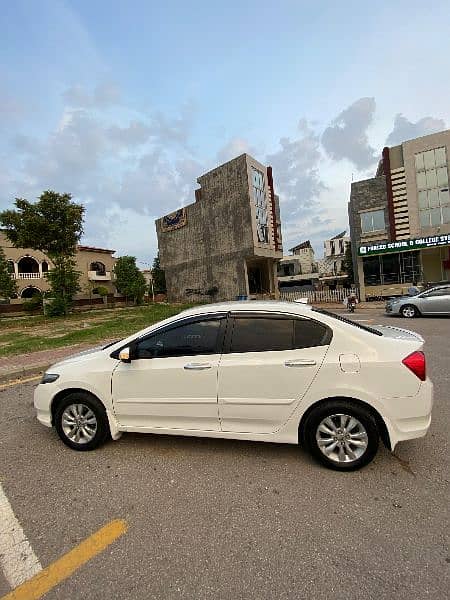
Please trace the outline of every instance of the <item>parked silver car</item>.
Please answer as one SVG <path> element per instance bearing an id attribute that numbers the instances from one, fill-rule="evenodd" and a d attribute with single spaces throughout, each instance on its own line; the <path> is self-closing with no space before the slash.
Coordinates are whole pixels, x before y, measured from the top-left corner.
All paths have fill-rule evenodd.
<path id="1" fill-rule="evenodd" d="M 450 315 L 450 285 L 441 285 L 426 290 L 414 296 L 409 296 L 389 299 L 386 304 L 386 313 L 392 315 L 400 315 L 406 318 L 411 318 L 423 315 Z"/>

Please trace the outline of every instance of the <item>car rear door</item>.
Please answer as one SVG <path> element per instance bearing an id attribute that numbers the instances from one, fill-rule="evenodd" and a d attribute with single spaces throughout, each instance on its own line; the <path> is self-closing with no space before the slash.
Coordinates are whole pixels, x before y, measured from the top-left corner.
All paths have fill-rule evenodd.
<path id="1" fill-rule="evenodd" d="M 422 296 L 419 308 L 423 314 L 450 314 L 450 286 L 433 289 Z"/>
<path id="2" fill-rule="evenodd" d="M 235 432 L 269 433 L 277 431 L 288 419 L 295 406 L 309 388 L 322 364 L 331 340 L 332 332 L 327 326 L 311 319 L 296 318 L 292 316 L 262 313 L 242 313 L 234 313 L 229 317 L 224 350 L 219 365 L 218 390 L 220 424 L 222 431 Z"/>

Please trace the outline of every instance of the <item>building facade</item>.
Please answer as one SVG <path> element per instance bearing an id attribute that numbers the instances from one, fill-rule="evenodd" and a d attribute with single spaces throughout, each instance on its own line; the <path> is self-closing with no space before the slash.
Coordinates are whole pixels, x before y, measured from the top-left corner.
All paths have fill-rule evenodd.
<path id="1" fill-rule="evenodd" d="M 50 287 L 45 273 L 53 268 L 53 263 L 43 252 L 29 248 L 15 248 L 8 239 L 4 232 L 0 231 L 0 246 L 4 251 L 11 277 L 16 281 L 18 299 L 27 299 L 38 293 L 46 292 Z M 81 274 L 79 282 L 81 290 L 76 297 L 81 298 L 90 297 L 98 286 L 106 287 L 111 294 L 116 292 L 113 284 L 114 276 L 113 272 L 116 260 L 113 256 L 114 250 L 79 245 L 75 256 L 76 268 Z"/>
<path id="2" fill-rule="evenodd" d="M 319 280 L 319 276 L 318 265 L 315 259 L 314 250 L 309 240 L 307 240 L 290 249 L 291 255 L 283 257 L 280 261 L 278 267 L 278 282 L 280 291 L 301 291 L 314 289 Z"/>
<path id="3" fill-rule="evenodd" d="M 349 207 L 349 216 L 355 277 L 360 289 L 362 300 L 404 294 L 413 282 L 425 285 L 450 280 L 450 203 L 448 174 L 450 167 L 450 130 L 407 141 L 398 146 L 384 148 L 375 178 L 352 183 Z"/>
<path id="4" fill-rule="evenodd" d="M 346 230 L 324 241 L 324 252 L 323 259 L 318 261 L 319 273 L 319 279 L 322 286 L 328 289 L 338 289 L 347 285 L 348 276 L 343 267 L 347 245 L 350 244 L 350 237 L 346 235 Z"/>
<path id="5" fill-rule="evenodd" d="M 161 266 L 165 271 L 167 294 L 169 301 L 203 300 L 209 298 L 216 300 L 228 300 L 240 297 L 277 297 L 276 267 L 282 252 L 278 197 L 274 192 L 272 169 L 261 164 L 246 153 L 204 174 L 196 180 L 201 186 L 195 193 L 195 202 L 157 220 L 156 225 Z"/>

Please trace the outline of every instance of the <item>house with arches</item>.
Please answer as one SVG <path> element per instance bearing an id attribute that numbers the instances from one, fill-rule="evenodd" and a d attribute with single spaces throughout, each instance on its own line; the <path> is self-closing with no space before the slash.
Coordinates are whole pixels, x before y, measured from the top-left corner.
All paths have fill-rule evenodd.
<path id="1" fill-rule="evenodd" d="M 4 252 L 11 278 L 15 279 L 17 284 L 17 299 L 13 300 L 17 302 L 48 290 L 50 286 L 46 277 L 46 273 L 53 268 L 53 263 L 43 252 L 29 248 L 15 248 L 8 239 L 4 232 L 0 231 L 0 245 Z M 81 272 L 80 281 L 81 290 L 76 299 L 95 297 L 96 290 L 99 286 L 106 287 L 110 294 L 115 294 L 114 279 L 114 268 L 116 260 L 114 256 L 115 250 L 101 248 L 82 245 L 78 245 L 75 257 L 77 271 Z"/>

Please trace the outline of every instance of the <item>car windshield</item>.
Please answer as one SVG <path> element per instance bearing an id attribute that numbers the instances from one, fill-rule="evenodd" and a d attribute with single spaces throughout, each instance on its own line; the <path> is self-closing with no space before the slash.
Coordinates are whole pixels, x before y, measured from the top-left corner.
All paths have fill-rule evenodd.
<path id="1" fill-rule="evenodd" d="M 362 324 L 358 322 L 353 321 L 335 313 L 330 312 L 324 309 L 314 308 L 311 311 L 331 317 L 337 320 L 353 326 L 379 336 L 383 336 L 383 333 L 380 331 Z"/>

